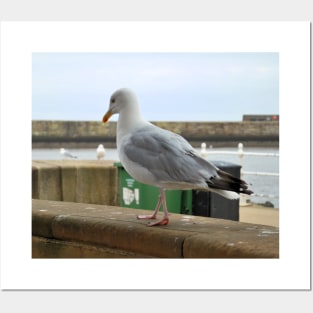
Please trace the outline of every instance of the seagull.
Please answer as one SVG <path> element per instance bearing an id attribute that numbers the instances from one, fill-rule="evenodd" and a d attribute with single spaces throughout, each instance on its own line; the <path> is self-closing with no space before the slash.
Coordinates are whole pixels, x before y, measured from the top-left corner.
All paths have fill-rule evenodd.
<path id="1" fill-rule="evenodd" d="M 77 156 L 72 155 L 69 151 L 63 148 L 60 149 L 60 154 L 67 158 L 77 158 Z"/>
<path id="2" fill-rule="evenodd" d="M 112 115 L 119 114 L 117 125 L 117 148 L 119 157 L 122 164 L 126 170 L 133 178 L 142 183 L 158 187 L 160 191 L 159 199 L 154 211 L 151 215 L 138 215 L 136 219 L 156 219 L 158 212 L 162 204 L 163 210 L 163 218 L 155 222 L 148 223 L 148 226 L 166 225 L 169 223 L 169 215 L 166 203 L 166 197 L 165 190 L 176 190 L 197 189 L 211 191 L 230 199 L 239 199 L 239 193 L 247 194 L 249 195 L 253 193 L 248 187 L 246 182 L 227 173 L 221 170 L 208 161 L 202 158 L 200 154 L 181 136 L 167 130 L 158 127 L 145 120 L 142 116 L 139 107 L 137 98 L 135 94 L 131 89 L 123 88 L 114 92 L 110 99 L 109 109 L 103 117 L 103 122 L 106 123 Z"/>
<path id="3" fill-rule="evenodd" d="M 204 141 L 201 145 L 201 149 L 200 153 L 201 157 L 206 158 L 208 154 L 207 150 L 206 149 L 206 144 Z"/>
<path id="4" fill-rule="evenodd" d="M 97 155 L 97 159 L 99 160 L 104 159 L 105 155 L 105 150 L 103 145 L 101 144 L 100 143 L 96 151 Z"/>

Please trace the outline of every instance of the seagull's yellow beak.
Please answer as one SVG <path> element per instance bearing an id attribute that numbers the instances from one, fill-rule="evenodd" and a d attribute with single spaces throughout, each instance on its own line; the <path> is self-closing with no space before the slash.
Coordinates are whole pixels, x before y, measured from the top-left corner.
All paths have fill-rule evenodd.
<path id="1" fill-rule="evenodd" d="M 103 123 L 105 123 L 109 120 L 112 115 L 112 111 L 110 108 L 103 117 Z"/>

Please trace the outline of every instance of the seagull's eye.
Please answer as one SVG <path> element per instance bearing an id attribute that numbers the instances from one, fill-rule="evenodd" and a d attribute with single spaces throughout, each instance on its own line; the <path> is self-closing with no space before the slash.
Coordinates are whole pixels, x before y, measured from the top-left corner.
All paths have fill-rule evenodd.
<path id="1" fill-rule="evenodd" d="M 114 98 L 110 101 L 113 103 L 115 103 L 115 98 Z"/>

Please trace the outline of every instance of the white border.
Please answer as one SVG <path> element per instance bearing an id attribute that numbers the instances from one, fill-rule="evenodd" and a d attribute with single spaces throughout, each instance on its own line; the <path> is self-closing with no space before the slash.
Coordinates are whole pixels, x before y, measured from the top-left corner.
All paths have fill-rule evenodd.
<path id="1" fill-rule="evenodd" d="M 1 255 L 1 289 L 8 289 L 216 289 L 310 289 L 310 170 L 310 137 L 310 54 L 310 24 L 306 22 L 1 22 Z M 280 174 L 280 259 L 274 260 L 48 260 L 31 260 L 31 203 L 30 199 L 31 127 L 31 52 L 237 52 L 280 52 L 280 147 L 281 153 Z M 301 147 L 301 156 L 294 150 L 294 146 Z"/>

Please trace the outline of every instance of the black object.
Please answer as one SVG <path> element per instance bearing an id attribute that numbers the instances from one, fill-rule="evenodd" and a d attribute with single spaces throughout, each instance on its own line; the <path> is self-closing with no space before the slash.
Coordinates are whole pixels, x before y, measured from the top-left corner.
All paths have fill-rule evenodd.
<path id="1" fill-rule="evenodd" d="M 239 200 L 230 200 L 223 197 L 215 193 L 211 192 L 197 190 L 193 190 L 192 199 L 192 214 L 197 216 L 201 216 L 217 218 L 239 221 Z M 209 161 L 217 167 L 226 172 L 236 177 L 236 178 L 240 178 L 240 174 L 241 166 L 237 164 L 221 161 Z"/>

